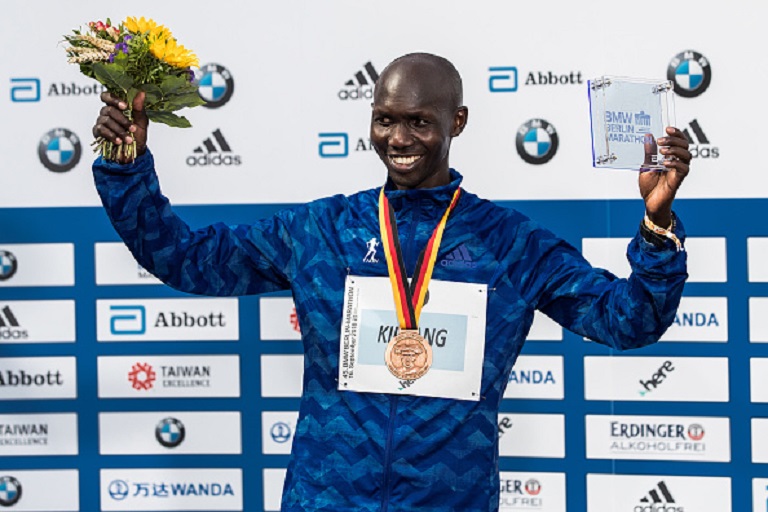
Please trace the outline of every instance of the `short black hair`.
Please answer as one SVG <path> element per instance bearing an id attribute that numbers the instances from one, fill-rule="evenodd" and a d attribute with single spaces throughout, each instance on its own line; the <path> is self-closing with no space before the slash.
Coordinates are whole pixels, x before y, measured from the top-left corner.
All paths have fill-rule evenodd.
<path id="1" fill-rule="evenodd" d="M 395 59 L 382 71 L 381 75 L 384 75 L 391 66 L 403 62 L 410 62 L 430 65 L 438 69 L 446 78 L 451 88 L 452 102 L 453 109 L 462 106 L 463 98 L 463 88 L 461 76 L 456 68 L 448 59 L 434 54 L 423 52 L 416 52 L 403 55 Z"/>

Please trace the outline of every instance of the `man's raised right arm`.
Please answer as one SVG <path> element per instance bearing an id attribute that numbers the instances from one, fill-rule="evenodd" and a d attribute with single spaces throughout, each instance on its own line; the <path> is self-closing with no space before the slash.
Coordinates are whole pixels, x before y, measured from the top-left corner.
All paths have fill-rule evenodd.
<path id="1" fill-rule="evenodd" d="M 131 163 L 110 162 L 98 157 L 93 166 L 95 184 L 103 205 L 113 225 L 136 259 L 138 263 L 171 287 L 190 293 L 209 295 L 245 295 L 287 289 L 294 271 L 292 242 L 287 225 L 292 222 L 294 213 L 287 211 L 251 225 L 229 226 L 218 223 L 194 231 L 173 212 L 167 198 L 161 193 L 152 155 L 146 148 L 148 122 L 143 111 L 143 95 L 138 96 L 133 106 L 133 123 L 124 115 L 125 103 L 105 93 L 102 97 L 105 104 L 93 129 L 93 135 L 118 144 L 129 144 L 135 139 L 138 157 Z"/>

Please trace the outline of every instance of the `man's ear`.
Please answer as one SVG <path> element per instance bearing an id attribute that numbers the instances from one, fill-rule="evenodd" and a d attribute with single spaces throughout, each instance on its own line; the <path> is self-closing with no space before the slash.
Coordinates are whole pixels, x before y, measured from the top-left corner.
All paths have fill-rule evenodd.
<path id="1" fill-rule="evenodd" d="M 465 106 L 460 106 L 456 111 L 454 115 L 453 124 L 453 128 L 451 134 L 452 137 L 456 137 L 462 133 L 468 121 L 468 108 Z"/>

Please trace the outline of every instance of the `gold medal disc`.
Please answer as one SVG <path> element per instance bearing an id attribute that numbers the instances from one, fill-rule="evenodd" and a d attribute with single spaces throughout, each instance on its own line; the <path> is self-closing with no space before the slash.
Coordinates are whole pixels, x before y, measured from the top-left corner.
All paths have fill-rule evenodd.
<path id="1" fill-rule="evenodd" d="M 385 362 L 390 372 L 399 379 L 406 380 L 416 380 L 426 374 L 432 363 L 432 349 L 429 343 L 415 330 L 401 330 L 398 335 L 391 339 L 385 351 Z"/>

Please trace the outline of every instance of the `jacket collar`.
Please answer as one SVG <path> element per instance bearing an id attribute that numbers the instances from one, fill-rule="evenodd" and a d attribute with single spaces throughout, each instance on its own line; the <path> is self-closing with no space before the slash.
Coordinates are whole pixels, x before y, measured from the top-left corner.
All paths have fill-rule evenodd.
<path id="1" fill-rule="evenodd" d="M 449 169 L 451 182 L 449 184 L 432 188 L 424 189 L 397 190 L 389 177 L 384 188 L 387 197 L 395 210 L 399 210 L 402 207 L 406 207 L 413 202 L 420 202 L 423 204 L 442 204 L 447 205 L 452 198 L 454 193 L 463 180 L 463 176 L 454 169 Z"/>

